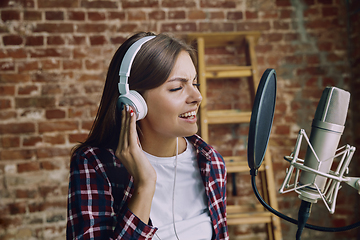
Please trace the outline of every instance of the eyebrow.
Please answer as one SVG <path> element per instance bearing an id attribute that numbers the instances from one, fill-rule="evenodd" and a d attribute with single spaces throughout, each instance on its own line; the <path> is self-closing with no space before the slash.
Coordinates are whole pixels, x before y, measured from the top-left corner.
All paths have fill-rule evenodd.
<path id="1" fill-rule="evenodd" d="M 173 78 L 167 81 L 168 82 L 179 81 L 184 82 L 188 82 L 188 80 L 189 79 L 180 77 L 177 77 Z M 197 74 L 196 74 L 193 80 L 192 81 L 196 80 L 197 78 Z"/>

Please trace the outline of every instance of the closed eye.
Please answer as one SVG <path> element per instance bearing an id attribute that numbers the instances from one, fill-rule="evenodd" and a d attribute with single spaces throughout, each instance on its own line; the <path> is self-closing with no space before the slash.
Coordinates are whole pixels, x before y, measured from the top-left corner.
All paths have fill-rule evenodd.
<path id="1" fill-rule="evenodd" d="M 171 92 L 174 92 L 182 89 L 182 87 L 177 87 L 179 88 L 170 89 Z"/>

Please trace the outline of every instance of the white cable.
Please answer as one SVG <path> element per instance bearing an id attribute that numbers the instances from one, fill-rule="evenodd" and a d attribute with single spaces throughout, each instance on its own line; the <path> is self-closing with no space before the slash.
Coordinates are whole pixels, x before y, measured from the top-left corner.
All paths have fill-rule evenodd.
<path id="1" fill-rule="evenodd" d="M 175 161 L 174 178 L 173 191 L 172 204 L 172 208 L 173 222 L 174 232 L 177 239 L 178 240 L 179 240 L 179 238 L 177 234 L 175 223 L 175 192 L 176 180 L 177 166 L 178 150 L 178 138 L 176 138 L 176 152 Z"/>

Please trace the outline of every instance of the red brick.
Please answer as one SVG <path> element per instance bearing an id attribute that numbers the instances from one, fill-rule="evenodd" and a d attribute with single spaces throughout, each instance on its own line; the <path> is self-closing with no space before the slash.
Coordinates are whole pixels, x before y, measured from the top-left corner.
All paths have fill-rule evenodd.
<path id="1" fill-rule="evenodd" d="M 32 11 L 26 10 L 28 11 L 24 11 L 24 20 L 26 21 L 30 21 L 41 20 L 42 18 L 42 12 L 40 11 Z"/>
<path id="2" fill-rule="evenodd" d="M 88 8 L 95 8 L 97 9 L 102 8 L 106 8 L 117 9 L 118 7 L 118 2 L 108 1 L 104 0 L 100 1 L 96 1 L 84 0 L 82 1 L 81 2 L 81 7 Z"/>
<path id="3" fill-rule="evenodd" d="M 70 155 L 70 149 L 66 148 L 60 148 L 50 147 L 52 148 L 47 148 L 37 149 L 37 151 L 36 153 L 38 158 L 41 159 L 47 158 L 62 157 L 69 157 Z"/>
<path id="4" fill-rule="evenodd" d="M 35 161 L 31 161 L 31 162 L 22 163 L 17 165 L 18 173 L 31 172 L 35 171 L 39 171 L 40 170 L 40 166 L 39 162 Z"/>
<path id="5" fill-rule="evenodd" d="M 32 146 L 37 146 L 35 145 L 42 142 L 42 137 L 40 136 L 28 136 L 24 137 L 22 145 L 27 147 Z"/>
<path id="6" fill-rule="evenodd" d="M 227 19 L 232 20 L 238 20 L 243 19 L 243 13 L 240 11 L 229 11 L 227 14 Z"/>
<path id="7" fill-rule="evenodd" d="M 128 20 L 131 21 L 142 21 L 146 20 L 146 15 L 144 11 L 136 10 L 137 11 L 133 10 L 135 11 L 128 11 Z"/>
<path id="8" fill-rule="evenodd" d="M 258 17 L 258 12 L 256 11 L 245 11 L 245 15 L 246 19 L 257 19 Z"/>
<path id="9" fill-rule="evenodd" d="M 168 16 L 169 19 L 184 19 L 186 18 L 186 14 L 185 11 L 180 11 L 180 10 L 178 11 L 169 11 Z"/>
<path id="10" fill-rule="evenodd" d="M 322 10 L 322 16 L 325 17 L 334 17 L 338 16 L 339 12 L 339 11 L 338 7 L 323 7 Z"/>
<path id="11" fill-rule="evenodd" d="M 17 49 L 8 49 L 7 51 L 8 57 L 14 58 L 16 59 L 27 58 L 27 53 L 25 49 L 24 48 L 21 48 Z"/>
<path id="12" fill-rule="evenodd" d="M 85 65 L 86 69 L 92 70 L 96 70 L 100 69 L 98 70 L 104 69 L 103 63 L 98 61 L 94 59 L 95 60 L 87 60 L 85 61 Z"/>
<path id="13" fill-rule="evenodd" d="M 291 1 L 289 0 L 276 0 L 275 3 L 276 1 L 276 6 L 281 7 L 290 7 L 291 5 Z"/>
<path id="14" fill-rule="evenodd" d="M 4 22 L 9 21 L 16 20 L 20 20 L 20 12 L 16 10 L 2 10 L 1 13 L 1 18 Z"/>
<path id="15" fill-rule="evenodd" d="M 319 55 L 317 54 L 313 54 L 311 55 L 306 55 L 305 60 L 306 58 L 306 62 L 310 65 L 315 64 L 319 64 L 320 62 Z"/>
<path id="16" fill-rule="evenodd" d="M 20 149 L 12 150 L 2 149 L 2 151 L 0 153 L 0 159 L 3 160 L 27 160 L 32 159 L 35 155 L 35 154 L 34 150 L 28 149 Z M 18 171 L 19 173 L 19 168 Z"/>
<path id="17" fill-rule="evenodd" d="M 321 41 L 323 42 L 318 42 L 317 44 L 320 51 L 326 51 L 328 52 L 332 50 L 333 48 L 333 43 L 330 41 L 326 41 L 328 42 Z"/>
<path id="18" fill-rule="evenodd" d="M 123 9 L 132 8 L 155 8 L 159 6 L 159 4 L 157 0 L 147 0 L 137 1 L 127 0 L 123 0 L 122 2 L 121 0 L 122 7 Z"/>
<path id="19" fill-rule="evenodd" d="M 116 19 L 121 20 L 125 20 L 125 13 L 123 12 L 119 12 L 109 11 L 111 12 L 107 12 L 108 16 L 109 21 L 110 20 L 114 20 Z"/>
<path id="20" fill-rule="evenodd" d="M 220 11 L 215 11 L 217 12 L 209 12 L 209 18 L 212 19 L 224 19 L 225 17 L 225 16 L 224 12 Z"/>
<path id="21" fill-rule="evenodd" d="M 293 15 L 293 10 L 286 9 L 282 9 L 281 11 L 280 9 L 280 18 L 283 19 L 291 19 Z"/>
<path id="22" fill-rule="evenodd" d="M 74 59 L 76 60 L 64 60 L 63 63 L 63 68 L 64 70 L 71 69 L 82 69 L 82 61 L 78 59 Z"/>
<path id="23" fill-rule="evenodd" d="M 46 11 L 45 14 L 45 19 L 48 20 L 64 20 L 64 12 L 60 11 Z"/>
<path id="24" fill-rule="evenodd" d="M 74 28 L 73 24 L 69 23 L 38 23 L 34 29 L 35 34 L 36 33 L 38 32 L 55 33 L 70 33 L 74 32 Z"/>
<path id="25" fill-rule="evenodd" d="M 86 38 L 83 36 L 73 36 L 75 35 L 71 36 L 73 38 L 70 38 L 68 44 L 71 45 L 85 45 L 86 43 Z"/>
<path id="26" fill-rule="evenodd" d="M 42 36 L 27 36 L 25 39 L 25 45 L 28 46 L 40 46 L 44 45 L 44 37 Z"/>
<path id="27" fill-rule="evenodd" d="M 311 20 L 309 21 L 305 24 L 306 28 L 314 30 L 315 29 L 327 29 L 332 25 L 330 20 L 324 19 L 317 19 L 315 20 Z"/>
<path id="28" fill-rule="evenodd" d="M 5 35 L 7 36 L 3 36 L 3 44 L 6 45 L 21 45 L 23 42 L 23 40 L 21 36 L 17 35 Z"/>
<path id="29" fill-rule="evenodd" d="M 58 109 L 53 109 L 49 110 L 46 110 L 45 115 L 47 119 L 58 119 L 65 118 L 66 113 L 65 112 L 65 111 Z"/>
<path id="30" fill-rule="evenodd" d="M 155 10 L 149 13 L 149 20 L 164 20 L 165 18 L 165 11 L 159 10 Z"/>
<path id="31" fill-rule="evenodd" d="M 16 203 L 12 203 L 8 205 L 10 210 L 10 214 L 12 215 L 21 214 L 25 214 L 26 212 L 26 203 L 22 202 L 14 202 Z"/>
<path id="32" fill-rule="evenodd" d="M 104 24 L 96 23 L 98 24 L 91 23 L 93 24 L 78 24 L 78 27 L 77 32 L 82 33 L 94 33 L 105 32 L 107 29 L 108 24 Z"/>
<path id="33" fill-rule="evenodd" d="M 65 41 L 62 36 L 48 36 L 47 39 L 47 44 L 50 45 L 64 45 L 65 43 Z"/>
<path id="34" fill-rule="evenodd" d="M 264 11 L 262 14 L 262 18 L 265 19 L 278 19 L 279 17 L 278 11 L 268 10 L 269 11 Z"/>
<path id="35" fill-rule="evenodd" d="M 26 198 L 33 198 L 37 197 L 37 190 L 33 189 L 16 189 L 16 197 L 17 199 Z"/>
<path id="36" fill-rule="evenodd" d="M 79 7 L 78 2 L 79 1 L 67 0 L 38 0 L 38 7 L 41 8 L 75 8 Z"/>
<path id="37" fill-rule="evenodd" d="M 196 6 L 196 2 L 193 0 L 163 0 L 162 3 L 162 7 L 170 8 L 174 8 L 183 7 L 192 8 Z"/>
<path id="38" fill-rule="evenodd" d="M 206 13 L 204 11 L 200 10 L 190 10 L 188 14 L 188 19 L 192 20 L 205 19 L 206 19 Z"/>
<path id="39" fill-rule="evenodd" d="M 1 62 L 0 60 L 0 71 L 13 71 L 15 70 L 15 66 L 14 62 L 9 61 L 5 61 Z"/>
<path id="40" fill-rule="evenodd" d="M 11 96 L 15 94 L 15 86 L 8 86 L 4 85 L 6 86 L 0 86 L 0 96 Z"/>
<path id="41" fill-rule="evenodd" d="M 84 21 L 85 19 L 85 12 L 81 11 L 70 11 L 66 14 L 68 14 L 68 18 L 69 20 L 80 21 Z"/>
<path id="42" fill-rule="evenodd" d="M 115 37 L 111 37 L 110 40 L 111 44 L 117 44 L 119 45 L 125 42 L 127 38 L 126 38 L 122 36 L 119 36 Z"/>
<path id="43" fill-rule="evenodd" d="M 102 21 L 106 19 L 105 12 L 88 12 L 87 15 L 88 15 L 88 19 L 91 21 Z"/>
<path id="44" fill-rule="evenodd" d="M 61 169 L 52 161 L 44 161 L 40 162 L 40 165 L 41 169 L 48 170 L 54 170 Z"/>
<path id="45" fill-rule="evenodd" d="M 11 108 L 11 101 L 8 99 L 0 99 L 0 109 L 2 110 Z"/>
<path id="46" fill-rule="evenodd" d="M 330 4 L 328 5 L 333 4 L 333 0 L 318 0 L 318 3 L 323 4 Z"/>
<path id="47" fill-rule="evenodd" d="M 44 143 L 49 143 L 53 145 L 61 144 L 65 144 L 65 138 L 63 134 L 61 134 L 56 135 L 44 135 L 43 139 Z"/>
<path id="48" fill-rule="evenodd" d="M 8 120 L 12 119 L 13 121 L 15 120 L 17 116 L 17 112 L 10 110 L 3 110 L 1 111 L 0 112 L 0 119 L 3 120 Z"/>
<path id="49" fill-rule="evenodd" d="M 201 8 L 236 8 L 236 3 L 234 1 L 226 0 L 215 0 L 211 1 L 205 0 L 201 0 L 200 3 Z"/>
<path id="50" fill-rule="evenodd" d="M 23 85 L 19 87 L 18 92 L 19 95 L 31 95 L 32 93 L 36 93 L 38 90 L 38 86 L 34 85 Z"/>
<path id="51" fill-rule="evenodd" d="M 257 31 L 263 31 L 270 30 L 270 23 L 268 22 L 244 22 L 242 23 L 238 23 L 236 26 L 237 30 L 240 31 L 250 31 L 248 30 Z"/>
<path id="52" fill-rule="evenodd" d="M 82 130 L 91 130 L 93 123 L 93 121 L 83 121 L 82 124 Z"/>
<path id="53" fill-rule="evenodd" d="M 28 98 L 30 97 L 26 97 L 24 98 L 16 98 L 15 101 L 16 108 L 33 108 L 31 107 L 37 108 L 41 108 L 54 107 L 55 105 L 55 98 L 53 97 L 34 97 Z"/>
<path id="54" fill-rule="evenodd" d="M 15 148 L 20 146 L 20 138 L 15 136 L 11 136 L 7 137 L 5 136 L 1 138 L 0 137 L 1 143 L 1 147 L 4 148 Z"/>
<path id="55" fill-rule="evenodd" d="M 77 121 L 71 120 L 58 120 L 56 121 L 40 122 L 39 125 L 39 133 L 50 132 L 65 131 L 78 130 L 79 125 Z"/>
<path id="56" fill-rule="evenodd" d="M 32 49 L 30 52 L 30 56 L 31 58 L 35 58 L 60 57 L 70 57 L 70 49 L 58 48 L 48 48 L 44 49 Z"/>
<path id="57" fill-rule="evenodd" d="M 54 69 L 59 69 L 60 67 L 60 60 L 50 59 L 43 59 L 45 60 L 41 60 L 41 63 L 40 61 L 43 70 Z"/>
<path id="58" fill-rule="evenodd" d="M 274 29 L 277 30 L 286 30 L 290 29 L 290 24 L 289 22 L 279 21 L 274 21 L 273 24 Z"/>
<path id="59" fill-rule="evenodd" d="M 5 124 L 0 124 L 0 134 L 14 134 L 31 133 L 35 132 L 35 127 L 34 123 L 9 123 Z"/>
<path id="60" fill-rule="evenodd" d="M 10 7 L 14 7 L 14 5 L 21 7 L 28 8 L 34 8 L 34 0 L 12 0 L 14 1 L 8 0 L 2 0 L 4 1 L 0 1 L 0 8 Z"/>
<path id="61" fill-rule="evenodd" d="M 75 134 L 69 134 L 69 142 L 71 143 L 75 143 L 84 142 L 86 139 L 88 135 L 89 134 L 83 133 L 79 133 Z"/>
<path id="62" fill-rule="evenodd" d="M 91 36 L 89 37 L 90 43 L 91 46 L 102 45 L 106 44 L 107 42 L 107 40 L 105 36 L 101 36 L 101 35 L 99 36 Z"/>
<path id="63" fill-rule="evenodd" d="M 161 26 L 161 31 L 164 32 L 173 32 L 196 31 L 197 27 L 196 28 L 196 23 L 192 22 L 187 22 L 189 23 L 163 23 Z"/>

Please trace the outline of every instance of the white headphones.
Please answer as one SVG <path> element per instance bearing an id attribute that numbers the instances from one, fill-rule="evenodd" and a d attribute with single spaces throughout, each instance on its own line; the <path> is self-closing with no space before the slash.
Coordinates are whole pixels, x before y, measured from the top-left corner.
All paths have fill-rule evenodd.
<path id="1" fill-rule="evenodd" d="M 135 111 L 137 120 L 143 119 L 146 115 L 148 110 L 147 105 L 144 99 L 138 92 L 133 90 L 129 90 L 128 77 L 129 79 L 132 64 L 135 57 L 138 52 L 143 44 L 152 39 L 156 36 L 147 36 L 140 39 L 131 45 L 125 54 L 122 61 L 119 72 L 120 79 L 118 84 L 118 88 L 120 93 L 117 103 L 118 108 L 120 108 L 121 104 L 126 104 L 132 107 Z"/>

